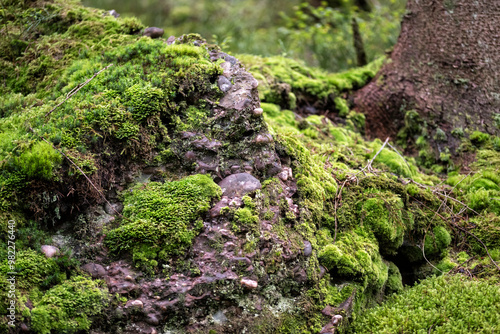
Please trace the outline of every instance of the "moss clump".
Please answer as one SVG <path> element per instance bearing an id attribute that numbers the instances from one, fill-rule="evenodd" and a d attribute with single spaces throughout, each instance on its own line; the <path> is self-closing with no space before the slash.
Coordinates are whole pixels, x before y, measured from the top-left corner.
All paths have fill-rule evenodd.
<path id="1" fill-rule="evenodd" d="M 432 232 L 429 231 L 426 236 L 424 244 L 424 250 L 426 255 L 435 255 L 441 252 L 449 246 L 452 240 L 450 235 L 448 231 L 442 226 L 437 226 L 433 228 Z"/>
<path id="2" fill-rule="evenodd" d="M 490 139 L 490 135 L 489 134 L 478 131 L 474 131 L 470 136 L 469 138 L 472 143 L 477 146 L 479 146 L 485 143 Z"/>
<path id="3" fill-rule="evenodd" d="M 16 255 L 15 268 L 15 272 L 17 272 L 18 286 L 22 289 L 28 289 L 32 287 L 40 285 L 47 277 L 59 271 L 59 267 L 53 258 L 48 258 L 44 255 L 31 249 L 20 250 Z M 5 276 L 10 270 L 6 259 L 0 268 L 0 272 Z"/>
<path id="4" fill-rule="evenodd" d="M 38 177 L 50 180 L 54 177 L 53 170 L 60 164 L 62 159 L 60 154 L 54 150 L 54 149 L 48 142 L 39 141 L 28 150 L 24 152 L 18 157 L 16 158 L 14 163 L 23 174 L 30 178 Z"/>
<path id="5" fill-rule="evenodd" d="M 497 214 L 489 212 L 491 213 L 485 213 L 481 216 L 473 217 L 470 221 L 470 225 L 474 227 L 469 231 L 477 237 L 487 246 L 491 254 L 491 249 L 500 249 L 500 218 Z M 470 235 L 468 235 L 467 238 L 475 254 L 486 255 L 486 252 L 483 245 L 478 242 L 477 239 Z"/>
<path id="6" fill-rule="evenodd" d="M 72 333 L 84 330 L 89 330 L 91 323 L 91 317 L 100 314 L 106 305 L 109 298 L 106 290 L 102 288 L 102 283 L 98 281 L 93 281 L 87 278 L 80 276 L 76 276 L 47 291 L 41 299 L 31 311 L 31 328 L 37 333 L 44 334 L 48 334 L 54 331 L 68 333 Z"/>
<path id="7" fill-rule="evenodd" d="M 403 291 L 403 288 L 402 277 L 398 267 L 393 263 L 391 262 L 389 265 L 388 273 L 388 277 L 385 288 L 385 293 L 388 295 L 395 293 L 399 293 Z"/>
<path id="8" fill-rule="evenodd" d="M 368 199 L 362 204 L 361 215 L 363 224 L 372 231 L 379 242 L 384 253 L 389 254 L 394 252 L 403 244 L 403 238 L 406 227 L 402 218 L 402 210 L 404 207 L 403 201 L 398 197 L 388 192 L 387 196 L 376 197 Z"/>
<path id="9" fill-rule="evenodd" d="M 369 237 L 369 233 L 360 229 L 339 234 L 335 243 L 326 245 L 319 253 L 319 259 L 321 264 L 331 271 L 334 277 L 337 275 L 344 278 L 357 280 L 363 283 L 365 287 L 369 285 L 378 289 L 382 288 L 388 277 L 388 266 L 383 262 L 379 252 L 378 244 L 373 239 Z"/>
<path id="10" fill-rule="evenodd" d="M 151 269 L 157 266 L 159 262 L 163 262 L 173 255 L 180 255 L 190 246 L 193 238 L 198 234 L 202 227 L 201 215 L 209 209 L 212 200 L 220 198 L 221 190 L 208 175 L 196 174 L 177 181 L 162 183 L 152 182 L 145 184 L 140 184 L 124 195 L 124 209 L 123 214 L 126 219 L 122 221 L 122 225 L 107 234 L 106 243 L 112 252 L 130 251 L 139 266 L 142 265 Z"/>
<path id="11" fill-rule="evenodd" d="M 311 68 L 298 61 L 279 56 L 265 58 L 256 56 L 246 55 L 238 55 L 238 57 L 259 82 L 259 93 L 260 97 L 263 102 L 276 103 L 276 96 L 280 96 L 283 84 L 287 85 L 297 100 L 296 104 L 300 105 L 312 97 L 320 101 L 331 97 L 333 106 L 343 117 L 347 116 L 348 111 L 348 107 L 344 100 L 341 100 L 339 96 L 341 92 L 361 87 L 373 77 L 384 62 L 384 58 L 380 58 L 363 67 L 357 68 L 341 73 L 332 74 L 317 68 Z M 286 108 L 291 108 L 290 102 L 288 105 L 281 105 Z"/>
<path id="12" fill-rule="evenodd" d="M 413 177 L 417 174 L 417 170 L 415 166 L 410 165 L 404 158 L 394 151 L 387 148 L 384 148 L 377 156 L 374 162 L 380 164 L 382 164 L 388 167 L 390 171 L 399 175 L 406 177 Z M 380 149 L 382 145 L 381 141 L 377 139 L 373 142 L 371 146 L 374 152 L 373 155 Z"/>
<path id="13" fill-rule="evenodd" d="M 488 333 L 498 331 L 500 327 L 500 320 L 498 316 L 500 312 L 500 288 L 496 285 L 491 285 L 482 281 L 473 281 L 461 275 L 435 277 L 424 280 L 415 286 L 406 290 L 401 294 L 394 295 L 386 302 L 380 306 L 360 314 L 348 332 L 353 333 L 416 333 L 434 331 L 440 333 Z"/>

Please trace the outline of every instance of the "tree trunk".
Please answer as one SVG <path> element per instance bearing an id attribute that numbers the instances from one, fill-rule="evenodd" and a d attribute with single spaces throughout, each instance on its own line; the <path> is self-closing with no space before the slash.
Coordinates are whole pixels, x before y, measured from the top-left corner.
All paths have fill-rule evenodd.
<path id="1" fill-rule="evenodd" d="M 366 115 L 366 133 L 372 137 L 398 139 L 404 147 L 413 148 L 417 138 L 421 150 L 423 141 L 436 153 L 448 151 L 454 156 L 460 141 L 461 133 L 467 134 L 477 130 L 491 134 L 499 134 L 500 100 L 500 0 L 408 0 L 406 14 L 403 19 L 400 36 L 389 61 L 368 85 L 355 93 L 354 98 L 355 109 Z"/>

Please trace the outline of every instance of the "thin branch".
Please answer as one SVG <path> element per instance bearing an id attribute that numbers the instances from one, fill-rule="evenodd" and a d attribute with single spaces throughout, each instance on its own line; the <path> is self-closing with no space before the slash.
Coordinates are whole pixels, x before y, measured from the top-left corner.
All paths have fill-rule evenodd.
<path id="1" fill-rule="evenodd" d="M 484 248 L 487 254 L 491 261 L 498 270 L 499 272 L 500 270 L 500 268 L 493 259 L 490 254 L 487 247 L 480 238 L 479 238 L 472 233 L 456 224 L 457 223 L 452 223 L 453 225 L 459 229 L 475 238 Z"/>
<path id="2" fill-rule="evenodd" d="M 410 166 L 406 160 L 398 150 L 393 146 L 389 143 L 386 144 L 395 151 L 403 160 L 407 166 L 410 170 L 411 172 L 411 170 Z"/>
<path id="3" fill-rule="evenodd" d="M 110 67 L 114 65 L 113 64 L 109 64 L 109 65 L 105 67 L 99 71 L 94 74 L 93 76 L 83 83 L 80 83 L 67 94 L 65 99 L 54 107 L 54 108 L 45 114 L 45 117 L 47 117 L 55 110 L 70 98 L 74 95 L 82 88 L 88 84 L 91 81 L 99 74 Z"/>
<path id="4" fill-rule="evenodd" d="M 365 169 L 368 169 L 369 172 L 371 170 L 371 166 L 374 161 L 376 158 L 384 148 L 387 144 L 389 140 L 389 136 L 385 141 L 384 143 L 375 155 L 368 163 L 358 174 L 361 172 L 365 173 L 364 172 Z"/>

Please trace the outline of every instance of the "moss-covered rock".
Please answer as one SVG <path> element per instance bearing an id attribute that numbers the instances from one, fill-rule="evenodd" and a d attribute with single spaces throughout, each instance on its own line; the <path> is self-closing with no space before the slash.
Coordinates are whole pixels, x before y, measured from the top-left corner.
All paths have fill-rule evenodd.
<path id="1" fill-rule="evenodd" d="M 208 211 L 212 200 L 220 198 L 222 191 L 208 175 L 193 175 L 178 181 L 167 182 L 162 184 L 154 182 L 138 185 L 124 196 L 124 219 L 121 226 L 110 231 L 107 235 L 106 243 L 112 252 L 117 253 L 125 251 L 131 251 L 135 264 L 147 270 L 157 270 L 159 264 L 167 261 L 170 256 L 182 254 L 191 244 L 192 240 L 200 231 L 202 227 L 202 215 Z"/>

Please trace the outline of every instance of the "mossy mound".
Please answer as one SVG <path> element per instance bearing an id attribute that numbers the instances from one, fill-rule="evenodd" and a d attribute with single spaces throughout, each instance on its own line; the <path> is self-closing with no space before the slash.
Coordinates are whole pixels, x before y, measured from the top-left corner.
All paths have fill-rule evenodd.
<path id="1" fill-rule="evenodd" d="M 124 219 L 121 226 L 116 229 L 110 231 L 107 235 L 106 243 L 113 253 L 117 253 L 127 251 L 131 252 L 133 259 L 137 266 L 149 271 L 157 270 L 159 264 L 166 262 L 170 256 L 182 254 L 191 244 L 192 240 L 200 231 L 203 225 L 201 217 L 210 207 L 212 200 L 220 198 L 222 191 L 208 175 L 193 175 L 178 181 L 162 183 L 152 182 L 137 186 L 124 196 L 124 209 L 123 213 Z"/>
<path id="2" fill-rule="evenodd" d="M 102 282 L 94 281 L 85 277 L 80 276 L 76 276 L 47 291 L 31 311 L 31 328 L 37 333 L 44 334 L 48 334 L 54 331 L 69 333 L 77 332 L 83 330 L 89 331 L 91 324 L 91 317 L 99 314 L 107 305 L 108 298 L 107 291 L 102 288 Z"/>
<path id="3" fill-rule="evenodd" d="M 309 67 L 302 63 L 292 59 L 278 56 L 265 58 L 256 56 L 246 55 L 238 55 L 238 57 L 259 82 L 261 87 L 260 92 L 261 101 L 277 104 L 285 108 L 293 108 L 293 100 L 298 99 L 300 103 L 313 98 L 320 100 L 334 99 L 338 97 L 341 92 L 355 89 L 361 87 L 374 76 L 385 60 L 381 58 L 365 66 L 341 73 L 332 74 L 319 69 Z M 292 94 L 295 96 L 287 96 L 283 94 L 287 90 L 279 89 L 281 84 L 289 85 L 288 94 Z M 345 103 L 340 100 L 336 100 L 338 105 Z"/>
<path id="4" fill-rule="evenodd" d="M 359 280 L 363 283 L 364 287 L 371 285 L 374 289 L 379 290 L 383 287 L 388 278 L 388 267 L 382 260 L 376 243 L 370 238 L 370 234 L 361 229 L 356 229 L 355 231 L 343 233 L 338 235 L 338 240 L 333 244 L 328 244 L 319 252 L 318 256 L 321 263 L 332 272 L 333 277 L 339 276 L 345 279 L 350 279 Z"/>
<path id="5" fill-rule="evenodd" d="M 472 280 L 460 275 L 435 277 L 424 280 L 415 286 L 406 290 L 401 294 L 395 295 L 382 305 L 366 312 L 357 318 L 348 332 L 353 333 L 415 333 L 432 331 L 438 333 L 490 333 L 500 329 L 500 322 L 498 316 L 500 309 L 500 291 L 498 286 L 490 285 L 485 282 Z"/>

